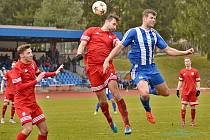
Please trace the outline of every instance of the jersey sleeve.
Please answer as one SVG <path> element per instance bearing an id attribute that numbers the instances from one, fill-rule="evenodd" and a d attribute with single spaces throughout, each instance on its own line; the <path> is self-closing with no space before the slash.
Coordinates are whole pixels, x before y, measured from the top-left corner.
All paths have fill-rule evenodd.
<path id="1" fill-rule="evenodd" d="M 13 84 L 14 88 L 15 89 L 19 92 L 20 92 L 32 86 L 35 86 L 37 82 L 36 80 L 31 81 L 27 83 L 22 83 L 21 72 L 18 68 L 14 68 L 12 74 L 11 73 L 12 83 Z"/>
<path id="2" fill-rule="evenodd" d="M 122 45 L 126 47 L 126 46 L 130 45 L 130 44 L 134 38 L 135 34 L 136 34 L 136 30 L 134 28 L 130 29 L 124 34 L 122 41 L 121 39 Z"/>
<path id="3" fill-rule="evenodd" d="M 80 39 L 80 41 L 87 41 L 88 42 L 90 40 L 92 33 L 94 29 L 94 27 L 92 27 L 88 28 L 87 30 L 85 30 Z"/>
<path id="4" fill-rule="evenodd" d="M 157 44 L 156 44 L 159 49 L 164 49 L 168 47 L 168 45 L 156 30 L 157 42 Z"/>
<path id="5" fill-rule="evenodd" d="M 179 81 L 183 81 L 183 76 L 182 71 L 180 71 L 179 76 Z"/>
<path id="6" fill-rule="evenodd" d="M 200 82 L 200 75 L 197 69 L 195 74 L 196 82 Z"/>

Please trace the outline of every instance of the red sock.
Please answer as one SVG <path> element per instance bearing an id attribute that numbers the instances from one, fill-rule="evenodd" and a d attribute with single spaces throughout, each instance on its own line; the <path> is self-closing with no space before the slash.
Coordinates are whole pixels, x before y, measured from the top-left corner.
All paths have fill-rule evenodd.
<path id="1" fill-rule="evenodd" d="M 111 116 L 109 112 L 109 107 L 107 102 L 100 104 L 100 107 L 109 124 L 110 125 L 112 125 L 112 120 Z"/>
<path id="2" fill-rule="evenodd" d="M 182 121 L 185 121 L 186 110 L 185 109 L 181 109 L 181 115 Z"/>
<path id="3" fill-rule="evenodd" d="M 196 109 L 191 109 L 191 120 L 194 120 L 195 119 Z"/>
<path id="4" fill-rule="evenodd" d="M 7 109 L 7 105 L 3 105 L 2 112 L 2 118 L 6 117 L 5 116 L 6 111 Z"/>
<path id="5" fill-rule="evenodd" d="M 38 140 L 47 140 L 47 134 L 46 136 L 40 135 L 38 135 Z"/>
<path id="6" fill-rule="evenodd" d="M 16 139 L 17 140 L 25 140 L 27 137 L 28 136 L 20 132 L 17 136 Z"/>
<path id="7" fill-rule="evenodd" d="M 11 110 L 11 119 L 15 118 L 14 117 L 15 112 L 15 108 L 14 105 L 12 105 Z"/>
<path id="8" fill-rule="evenodd" d="M 124 125 L 129 125 L 130 126 L 128 117 L 128 113 L 125 102 L 124 103 L 124 99 L 120 99 L 122 100 L 117 101 L 118 109 L 120 113 L 124 123 Z"/>

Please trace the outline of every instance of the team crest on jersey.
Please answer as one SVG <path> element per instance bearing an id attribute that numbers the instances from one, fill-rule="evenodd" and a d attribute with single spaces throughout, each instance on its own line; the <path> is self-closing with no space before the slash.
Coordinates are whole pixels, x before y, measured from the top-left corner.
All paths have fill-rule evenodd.
<path id="1" fill-rule="evenodd" d="M 112 37 L 113 36 L 109 35 L 109 38 L 112 39 Z"/>
<path id="2" fill-rule="evenodd" d="M 22 116 L 25 116 L 27 114 L 24 112 L 22 112 Z"/>
<path id="3" fill-rule="evenodd" d="M 97 32 L 95 33 L 98 35 L 101 33 Z"/>
<path id="4" fill-rule="evenodd" d="M 182 74 L 185 76 L 186 74 L 187 73 Z"/>
<path id="5" fill-rule="evenodd" d="M 29 72 L 27 71 L 29 70 L 25 69 L 25 73 Z"/>
<path id="6" fill-rule="evenodd" d="M 194 74 L 194 72 L 191 72 L 192 77 Z"/>

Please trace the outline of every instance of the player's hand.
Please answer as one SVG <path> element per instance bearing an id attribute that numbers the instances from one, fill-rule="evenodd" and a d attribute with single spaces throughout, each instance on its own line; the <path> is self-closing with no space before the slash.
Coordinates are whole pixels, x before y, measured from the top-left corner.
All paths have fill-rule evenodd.
<path id="1" fill-rule="evenodd" d="M 195 49 L 191 48 L 185 51 L 186 53 L 186 55 L 191 54 L 195 53 L 194 52 L 194 50 Z"/>
<path id="2" fill-rule="evenodd" d="M 37 76 L 36 81 L 39 82 L 44 78 L 46 72 L 42 72 Z"/>
<path id="3" fill-rule="evenodd" d="M 62 69 L 63 69 L 64 65 L 62 65 L 64 64 L 60 65 L 60 67 L 55 71 L 56 75 L 59 74 Z"/>
<path id="4" fill-rule="evenodd" d="M 78 54 L 74 57 L 73 57 L 72 61 L 75 62 L 77 62 L 83 59 L 83 55 L 82 54 Z"/>
<path id="5" fill-rule="evenodd" d="M 179 90 L 176 90 L 176 95 L 179 99 L 180 95 Z"/>
<path id="6" fill-rule="evenodd" d="M 109 67 L 109 62 L 105 59 L 103 66 L 103 73 L 104 75 Z"/>
<path id="7" fill-rule="evenodd" d="M 200 90 L 197 90 L 196 92 L 196 96 L 197 98 L 200 94 Z"/>

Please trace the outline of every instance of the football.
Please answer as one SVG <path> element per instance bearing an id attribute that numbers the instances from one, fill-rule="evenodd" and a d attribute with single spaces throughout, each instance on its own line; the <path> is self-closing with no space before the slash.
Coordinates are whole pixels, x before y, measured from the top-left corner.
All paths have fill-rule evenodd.
<path id="1" fill-rule="evenodd" d="M 93 13 L 100 16 L 104 15 L 107 11 L 107 7 L 106 3 L 105 3 L 102 1 L 97 1 L 93 3 L 92 8 Z"/>

